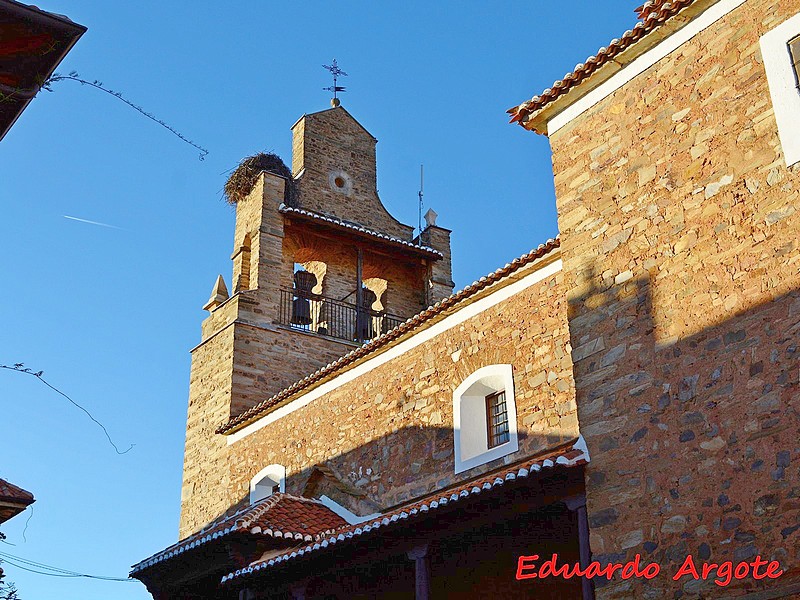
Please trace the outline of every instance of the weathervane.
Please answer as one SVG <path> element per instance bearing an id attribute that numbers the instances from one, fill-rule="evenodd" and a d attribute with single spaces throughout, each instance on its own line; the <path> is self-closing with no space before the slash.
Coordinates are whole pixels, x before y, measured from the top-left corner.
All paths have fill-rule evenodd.
<path id="1" fill-rule="evenodd" d="M 337 79 L 342 76 L 348 76 L 347 73 L 340 69 L 335 58 L 334 57 L 332 65 L 323 65 L 323 67 L 331 73 L 333 77 L 333 86 L 322 88 L 324 90 L 333 92 L 334 96 L 330 103 L 334 107 L 340 106 L 340 102 L 337 97 L 337 93 L 346 91 L 345 87 L 341 86 L 337 86 Z"/>

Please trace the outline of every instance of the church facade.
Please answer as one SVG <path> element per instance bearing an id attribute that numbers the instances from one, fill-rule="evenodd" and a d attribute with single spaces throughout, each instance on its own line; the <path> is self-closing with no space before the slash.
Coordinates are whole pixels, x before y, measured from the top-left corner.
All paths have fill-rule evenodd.
<path id="1" fill-rule="evenodd" d="M 800 252 L 797 245 L 800 158 L 795 145 L 796 39 L 800 39 L 800 2 L 793 0 L 651 0 L 640 8 L 638 25 L 541 94 L 511 110 L 512 120 L 551 139 L 560 235 L 453 295 L 449 234 L 430 212 L 420 236 L 387 214 L 376 192 L 375 138 L 341 106 L 302 117 L 293 127 L 292 170 L 273 157 L 255 159 L 237 197 L 231 291 L 218 279 L 192 360 L 179 542 L 134 566 L 132 575 L 145 583 L 155 599 L 368 598 L 471 598 L 478 597 L 597 598 L 720 597 L 714 578 L 672 577 L 688 557 L 717 564 L 762 559 L 780 564 L 781 576 L 731 578 L 723 591 L 732 597 L 778 598 L 800 593 L 800 485 L 798 332 L 800 327 Z M 528 577 L 537 559 L 556 554 L 563 565 L 658 563 L 657 577 Z"/>

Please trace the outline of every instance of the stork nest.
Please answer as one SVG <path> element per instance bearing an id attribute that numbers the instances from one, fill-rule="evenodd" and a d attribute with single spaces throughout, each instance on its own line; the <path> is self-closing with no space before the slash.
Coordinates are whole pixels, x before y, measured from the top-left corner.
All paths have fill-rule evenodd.
<path id="1" fill-rule="evenodd" d="M 285 195 L 284 202 L 291 206 L 295 191 L 293 180 L 289 169 L 280 157 L 273 153 L 259 153 L 242 160 L 226 182 L 224 188 L 224 196 L 228 203 L 233 205 L 243 199 L 249 194 L 256 182 L 261 172 L 265 171 L 279 175 L 286 179 Z"/>

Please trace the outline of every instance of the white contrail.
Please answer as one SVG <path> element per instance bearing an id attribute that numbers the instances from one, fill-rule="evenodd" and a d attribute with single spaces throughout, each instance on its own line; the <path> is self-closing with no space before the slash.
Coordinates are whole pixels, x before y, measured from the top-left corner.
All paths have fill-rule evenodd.
<path id="1" fill-rule="evenodd" d="M 104 227 L 118 229 L 122 229 L 122 228 L 112 225 L 85 219 L 75 217 L 66 215 L 63 215 L 64 218 L 85 223 Z"/>

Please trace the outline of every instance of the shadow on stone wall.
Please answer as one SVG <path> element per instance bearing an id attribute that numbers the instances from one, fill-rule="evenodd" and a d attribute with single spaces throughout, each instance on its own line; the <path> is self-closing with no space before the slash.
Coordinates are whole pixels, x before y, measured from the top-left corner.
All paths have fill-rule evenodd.
<path id="1" fill-rule="evenodd" d="M 501 589 L 511 597 L 529 597 L 531 582 L 515 580 L 518 556 L 555 553 L 571 564 L 579 560 L 577 516 L 561 501 L 584 493 L 584 468 L 559 465 L 526 476 L 417 514 L 413 520 L 402 520 L 370 533 L 284 563 L 219 587 L 221 578 L 256 561 L 304 547 L 309 542 L 252 534 L 248 529 L 199 545 L 138 575 L 158 600 L 238 599 L 240 589 L 254 598 L 289 598 L 293 585 L 302 584 L 306 598 L 413 598 L 415 577 L 414 562 L 406 554 L 417 546 L 429 544 L 432 597 L 457 598 L 492 597 Z M 456 484 L 462 484 L 505 465 L 502 458 L 465 473 L 454 475 L 453 430 L 445 427 L 405 427 L 389 435 L 370 441 L 318 465 L 289 477 L 286 492 L 307 497 L 327 496 L 356 514 L 364 515 L 393 509 L 366 491 L 368 477 L 363 477 L 363 464 L 374 459 L 384 468 L 413 473 L 412 464 L 426 455 L 439 472 L 438 478 L 427 476 L 423 482 L 413 480 L 413 476 L 398 476 L 394 483 L 417 499 Z M 580 594 L 580 580 L 565 581 L 554 578 L 537 586 L 537 598 L 555 600 Z M 552 450 L 565 446 L 560 435 L 535 436 L 520 430 L 519 448 L 537 447 Z M 225 515 L 230 515 L 249 505 L 249 497 L 243 497 Z M 433 453 L 444 439 L 450 450 L 434 459 Z M 413 458 L 404 454 L 420 447 L 426 450 Z M 524 458 L 515 454 L 508 470 Z"/>
<path id="2" fill-rule="evenodd" d="M 579 422 L 592 459 L 587 469 L 587 491 L 592 550 L 597 561 L 623 562 L 638 554 L 661 565 L 662 575 L 648 582 L 640 580 L 619 581 L 599 595 L 603 597 L 657 597 L 671 589 L 678 596 L 707 589 L 719 594 L 718 587 L 684 579 L 674 583 L 671 578 L 689 554 L 716 562 L 748 560 L 758 555 L 782 563 L 785 582 L 800 574 L 800 448 L 798 444 L 800 397 L 798 390 L 798 332 L 800 328 L 800 291 L 794 290 L 681 337 L 670 337 L 657 329 L 654 315 L 652 282 L 647 274 L 606 288 L 593 287 L 583 295 L 570 299 L 569 311 Z M 768 589 L 780 584 L 774 581 L 756 582 L 747 578 L 729 587 Z M 681 307 L 659 307 L 660 314 L 680 313 Z M 583 281 L 599 281 L 590 271 Z"/>
<path id="3" fill-rule="evenodd" d="M 545 600 L 579 597 L 581 581 L 553 578 L 533 583 L 515 580 L 518 556 L 539 552 L 548 558 L 553 552 L 570 565 L 579 560 L 577 517 L 561 501 L 584 493 L 584 468 L 557 466 L 540 472 L 420 514 L 412 521 L 404 521 L 296 561 L 272 567 L 257 576 L 235 582 L 224 590 L 248 589 L 257 598 L 290 598 L 280 592 L 301 582 L 307 598 L 409 598 L 414 596 L 414 563 L 406 556 L 410 549 L 427 544 L 430 563 L 431 597 L 461 599 L 496 597 L 500 593 L 510 598 L 529 597 L 535 587 L 536 597 Z M 377 460 L 381 469 L 395 469 L 399 476 L 392 482 L 409 495 L 403 502 L 410 502 L 447 488 L 466 483 L 486 473 L 503 469 L 504 458 L 465 473 L 454 475 L 452 428 L 442 427 L 405 427 L 390 435 L 367 442 L 320 465 L 293 475 L 287 482 L 287 492 L 310 497 L 328 496 L 358 515 L 389 511 L 396 507 L 380 503 L 367 492 L 363 466 Z M 538 453 L 526 453 L 530 459 L 563 446 L 565 441 L 560 434 L 537 436 L 519 431 L 519 448 L 541 448 Z M 415 480 L 413 464 L 425 455 L 439 472 Z M 521 461 L 524 457 L 514 454 L 508 468 Z M 450 448 L 434 458 L 440 444 Z"/>
<path id="4" fill-rule="evenodd" d="M 518 431 L 519 450 L 515 453 L 462 473 L 456 474 L 454 468 L 454 433 L 452 428 L 431 426 L 413 426 L 401 428 L 387 436 L 376 438 L 287 477 L 286 492 L 295 495 L 320 498 L 324 494 L 357 515 L 367 515 L 384 511 L 499 469 L 508 464 L 541 454 L 565 444 L 575 438 L 555 429 L 548 435 L 533 434 L 520 427 Z M 228 515 L 248 505 L 250 497 L 244 496 L 228 511 Z"/>

